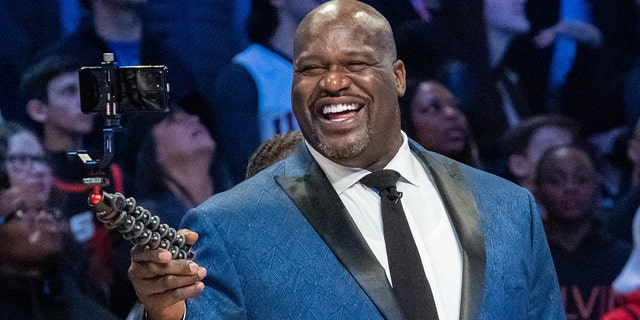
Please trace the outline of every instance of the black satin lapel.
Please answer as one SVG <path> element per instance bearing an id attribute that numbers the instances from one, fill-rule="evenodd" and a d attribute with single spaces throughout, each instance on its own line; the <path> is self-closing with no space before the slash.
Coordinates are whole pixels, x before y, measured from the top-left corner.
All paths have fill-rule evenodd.
<path id="1" fill-rule="evenodd" d="M 452 221 L 463 251 L 463 271 L 460 319 L 464 320 L 477 318 L 482 299 L 485 279 L 486 260 L 485 241 L 481 227 L 478 209 L 474 197 L 466 186 L 458 164 L 454 162 L 444 162 L 431 156 L 427 153 L 418 153 L 430 170 L 448 213 Z"/>
<path id="2" fill-rule="evenodd" d="M 305 177 L 278 176 L 274 178 L 295 204 L 338 259 L 348 270 L 387 319 L 403 319 L 400 309 L 394 297 L 383 267 L 380 265 L 345 208 L 339 197 L 318 165 L 314 162 Z"/>

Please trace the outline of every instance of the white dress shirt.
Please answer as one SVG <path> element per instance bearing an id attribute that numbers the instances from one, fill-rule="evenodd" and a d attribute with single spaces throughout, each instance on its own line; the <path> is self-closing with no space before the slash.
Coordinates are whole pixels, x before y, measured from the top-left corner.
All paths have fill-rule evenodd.
<path id="1" fill-rule="evenodd" d="M 424 266 L 425 272 L 431 287 L 440 319 L 459 319 L 461 296 L 462 270 L 462 255 L 460 246 L 451 221 L 445 210 L 443 202 L 431 178 L 423 168 L 422 164 L 410 150 L 406 134 L 402 131 L 403 143 L 395 156 L 385 168 L 394 170 L 400 173 L 401 177 L 397 185 L 397 190 L 403 193 L 402 204 Z M 387 278 L 391 280 L 385 246 L 381 213 L 380 198 L 377 191 L 360 183 L 359 180 L 371 172 L 365 169 L 345 167 L 335 163 L 325 157 L 306 143 L 312 155 L 327 176 L 367 243 L 386 272 Z"/>

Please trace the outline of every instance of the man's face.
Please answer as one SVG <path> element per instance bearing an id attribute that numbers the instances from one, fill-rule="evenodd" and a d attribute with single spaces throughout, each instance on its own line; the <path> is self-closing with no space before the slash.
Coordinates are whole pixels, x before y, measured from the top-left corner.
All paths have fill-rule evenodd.
<path id="1" fill-rule="evenodd" d="M 292 99 L 293 109 L 304 136 L 313 147 L 331 160 L 346 166 L 365 168 L 396 152 L 401 142 L 398 97 L 404 93 L 405 85 L 405 71 L 403 63 L 395 58 L 395 53 L 391 51 L 388 44 L 380 33 L 357 19 L 330 19 L 321 22 L 314 21 L 297 35 L 297 46 L 294 55 L 294 77 L 292 89 Z"/>
<path id="2" fill-rule="evenodd" d="M 47 89 L 48 100 L 47 109 L 46 126 L 54 128 L 61 131 L 68 132 L 72 134 L 85 134 L 91 131 L 93 123 L 93 118 L 91 115 L 83 114 L 80 107 L 80 102 L 79 81 L 78 72 L 68 72 L 60 75 L 52 79 L 49 83 Z"/>

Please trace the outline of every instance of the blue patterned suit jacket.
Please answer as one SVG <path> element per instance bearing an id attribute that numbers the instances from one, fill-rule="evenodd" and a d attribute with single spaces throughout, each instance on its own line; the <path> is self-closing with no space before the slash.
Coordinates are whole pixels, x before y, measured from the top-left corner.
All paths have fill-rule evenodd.
<path id="1" fill-rule="evenodd" d="M 382 267 L 377 261 L 321 169 L 302 142 L 291 156 L 226 192 L 216 195 L 186 215 L 183 226 L 199 233 L 199 239 L 194 246 L 196 263 L 208 269 L 204 291 L 197 297 L 188 301 L 187 319 L 403 319 Z M 455 227 L 463 252 L 463 270 L 461 319 L 565 319 L 555 272 L 534 200 L 526 190 L 500 178 L 466 166 L 437 154 L 426 151 L 411 140 L 410 147 L 433 177 Z"/>

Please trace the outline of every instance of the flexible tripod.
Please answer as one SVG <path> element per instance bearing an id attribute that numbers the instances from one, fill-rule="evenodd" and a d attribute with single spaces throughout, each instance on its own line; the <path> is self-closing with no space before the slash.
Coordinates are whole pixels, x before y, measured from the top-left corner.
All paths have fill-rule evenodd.
<path id="1" fill-rule="evenodd" d="M 67 152 L 67 154 L 78 158 L 82 161 L 88 176 L 83 179 L 83 183 L 91 188 L 88 198 L 89 206 L 99 220 L 109 228 L 117 231 L 134 244 L 141 245 L 151 249 L 163 248 L 170 251 L 174 259 L 187 259 L 192 257 L 191 246 L 187 244 L 184 235 L 178 234 L 176 230 L 161 222 L 159 217 L 152 214 L 142 207 L 136 205 L 136 201 L 133 197 L 126 198 L 120 193 L 109 193 L 101 189 L 109 184 L 104 171 L 114 157 L 114 133 L 121 130 L 120 121 L 121 116 L 117 111 L 118 106 L 116 90 L 120 86 L 115 75 L 116 66 L 111 53 L 104 53 L 100 71 L 105 74 L 98 90 L 105 97 L 106 103 L 104 111 L 105 117 L 105 124 L 103 128 L 103 153 L 102 158 L 94 160 L 85 150 Z"/>

